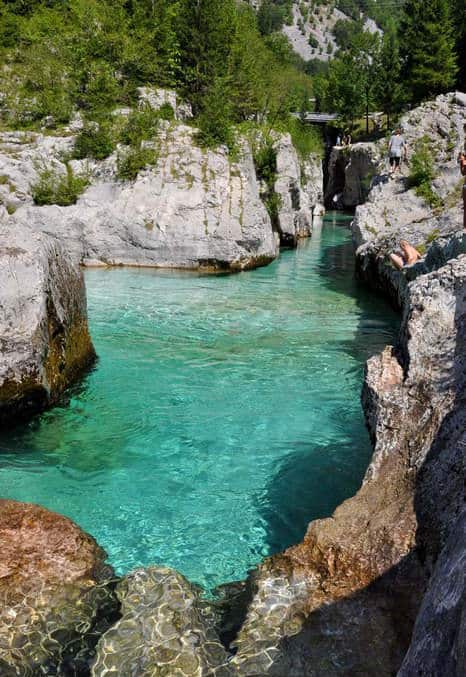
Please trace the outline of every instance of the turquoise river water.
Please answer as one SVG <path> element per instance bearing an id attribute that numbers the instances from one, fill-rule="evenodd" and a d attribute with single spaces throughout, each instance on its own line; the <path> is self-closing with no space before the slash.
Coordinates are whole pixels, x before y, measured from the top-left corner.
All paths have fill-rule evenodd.
<path id="1" fill-rule="evenodd" d="M 249 569 L 264 557 L 302 538 L 309 519 L 329 515 L 336 505 L 358 488 L 371 452 L 359 400 L 365 360 L 394 339 L 398 318 L 384 302 L 357 284 L 353 276 L 353 257 L 347 218 L 330 214 L 298 251 L 287 251 L 271 266 L 242 274 L 216 276 L 132 269 L 86 271 L 90 325 L 99 360 L 68 402 L 38 417 L 28 425 L 0 437 L 0 495 L 38 503 L 73 518 L 107 550 L 110 562 L 120 572 L 151 563 L 170 565 L 207 588 L 244 577 Z"/>

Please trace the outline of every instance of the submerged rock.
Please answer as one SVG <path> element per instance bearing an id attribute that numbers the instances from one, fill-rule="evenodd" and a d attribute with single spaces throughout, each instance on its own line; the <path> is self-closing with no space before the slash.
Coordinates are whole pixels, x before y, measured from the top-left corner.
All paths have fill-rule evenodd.
<path id="1" fill-rule="evenodd" d="M 92 670 L 93 677 L 119 676 L 132 677 L 151 677 L 157 675 L 171 677 L 201 677 L 208 674 L 214 677 L 227 677 L 234 673 L 228 669 L 228 657 L 214 629 L 214 618 L 211 606 L 200 598 L 200 590 L 191 584 L 180 574 L 171 569 L 153 567 L 135 571 L 124 578 L 117 586 L 117 594 L 121 602 L 122 619 L 103 635 L 98 645 L 96 660 Z"/>
<path id="2" fill-rule="evenodd" d="M 106 584 L 113 572 L 105 563 L 106 554 L 91 537 L 86 534 L 70 520 L 38 506 L 0 499 L 0 595 L 2 602 L 0 609 L 0 674 L 4 677 L 32 677 L 43 674 L 85 674 L 99 634 L 114 620 L 116 605 L 112 592 Z"/>
<path id="3" fill-rule="evenodd" d="M 0 317 L 1 336 L 0 345 L 0 424 L 12 423 L 21 418 L 41 410 L 56 402 L 66 388 L 77 380 L 95 356 L 88 330 L 85 289 L 82 273 L 70 260 L 56 240 L 20 227 L 0 226 L 0 286 L 1 290 Z"/>

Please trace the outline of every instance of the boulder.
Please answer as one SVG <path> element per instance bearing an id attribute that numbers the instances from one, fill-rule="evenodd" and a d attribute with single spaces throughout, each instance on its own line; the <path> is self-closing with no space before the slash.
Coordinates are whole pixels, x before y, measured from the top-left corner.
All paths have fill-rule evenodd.
<path id="1" fill-rule="evenodd" d="M 12 229 L 6 225 L 0 225 L 0 287 L 2 291 L 0 306 L 0 319 L 1 333 L 0 350 L 2 359 L 0 365 L 0 424 L 9 424 L 43 409 L 56 402 L 70 384 L 74 383 L 93 360 L 95 355 L 88 330 L 85 288 L 82 272 L 67 256 L 57 241 L 44 235 L 19 226 Z"/>
<path id="2" fill-rule="evenodd" d="M 175 119 L 183 121 L 190 120 L 193 116 L 192 108 L 189 103 L 180 101 L 178 95 L 174 90 L 170 90 L 158 88 L 146 87 L 138 87 L 139 102 L 140 106 L 148 105 L 154 110 L 160 110 L 165 104 L 172 108 Z"/>
<path id="3" fill-rule="evenodd" d="M 200 591 L 176 571 L 161 566 L 133 571 L 117 585 L 117 595 L 120 600 L 122 618 L 100 638 L 97 650 L 97 655 L 92 671 L 93 677 L 121 676 L 130 677 L 150 677 L 157 675 L 188 677 L 200 677 L 207 675 L 226 677 L 233 674 L 228 667 L 228 657 L 213 628 L 214 622 L 211 606 L 208 602 L 201 600 Z"/>
<path id="4" fill-rule="evenodd" d="M 2 677 L 31 676 L 42 674 L 84 674 L 77 671 L 88 667 L 96 641 L 96 634 L 103 631 L 114 618 L 117 607 L 111 590 L 106 584 L 113 572 L 105 563 L 106 554 L 91 537 L 83 532 L 70 520 L 38 506 L 0 499 L 0 594 L 2 601 L 0 609 L 0 673 Z"/>

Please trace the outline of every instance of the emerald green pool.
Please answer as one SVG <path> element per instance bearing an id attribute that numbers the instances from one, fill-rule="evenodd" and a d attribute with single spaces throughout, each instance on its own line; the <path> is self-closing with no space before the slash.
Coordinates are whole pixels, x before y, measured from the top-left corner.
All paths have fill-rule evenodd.
<path id="1" fill-rule="evenodd" d="M 359 400 L 365 360 L 393 340 L 398 322 L 393 310 L 354 281 L 352 252 L 347 217 L 329 214 L 312 238 L 264 269 L 225 277 L 131 269 L 86 271 L 90 324 L 99 361 L 69 402 L 42 415 L 22 429 L 0 437 L 0 495 L 38 503 L 73 518 L 107 550 L 110 561 L 119 572 L 150 563 L 168 564 L 208 588 L 242 577 L 265 556 L 301 539 L 310 519 L 329 515 L 338 503 L 358 489 L 371 452 Z"/>

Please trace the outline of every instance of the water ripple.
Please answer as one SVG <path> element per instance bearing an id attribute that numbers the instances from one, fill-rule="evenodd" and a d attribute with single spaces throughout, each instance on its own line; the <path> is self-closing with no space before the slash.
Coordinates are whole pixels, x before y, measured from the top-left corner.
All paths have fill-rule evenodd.
<path id="1" fill-rule="evenodd" d="M 0 437 L 0 493 L 21 500 L 38 502 L 74 518 L 105 547 L 114 566 L 122 572 L 136 566 L 160 562 L 172 566 L 207 587 L 241 577 L 264 556 L 300 539 L 310 518 L 326 515 L 359 485 L 370 451 L 359 402 L 364 360 L 393 339 L 397 321 L 388 306 L 358 287 L 353 277 L 353 257 L 347 229 L 329 217 L 321 232 L 294 252 L 287 252 L 270 267 L 230 277 L 128 269 L 87 271 L 90 323 L 100 362 L 65 405 L 46 413 L 21 430 Z"/>

